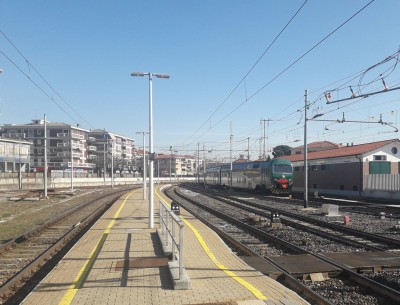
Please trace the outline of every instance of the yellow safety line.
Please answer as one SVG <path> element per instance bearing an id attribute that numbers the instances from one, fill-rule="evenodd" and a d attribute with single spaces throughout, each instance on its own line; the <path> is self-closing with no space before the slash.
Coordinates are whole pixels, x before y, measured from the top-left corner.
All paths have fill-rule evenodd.
<path id="1" fill-rule="evenodd" d="M 180 217 L 188 227 L 192 230 L 195 235 L 197 239 L 208 256 L 216 266 L 243 286 L 256 296 L 260 300 L 266 300 L 267 298 L 263 293 L 251 284 L 245 280 L 238 276 L 233 272 L 231 271 L 221 263 L 217 259 L 208 246 L 201 235 L 194 226 L 181 215 Z M 156 193 L 159 198 L 162 199 L 162 196 L 158 192 L 156 188 Z"/>
<path id="2" fill-rule="evenodd" d="M 134 192 L 132 192 L 127 195 L 125 199 L 104 231 L 102 236 L 93 249 L 85 263 L 80 270 L 75 278 L 73 283 L 69 286 L 67 291 L 59 303 L 59 305 L 67 305 L 71 304 L 71 303 L 79 289 L 80 289 L 82 285 L 93 265 L 110 231 L 128 199 Z"/>

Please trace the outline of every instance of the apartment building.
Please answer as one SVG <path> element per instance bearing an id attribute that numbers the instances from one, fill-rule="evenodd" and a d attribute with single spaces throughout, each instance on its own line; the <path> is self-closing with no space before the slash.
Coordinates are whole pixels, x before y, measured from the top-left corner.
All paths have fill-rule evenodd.
<path id="1" fill-rule="evenodd" d="M 174 154 L 170 155 L 164 154 L 160 154 L 155 157 L 156 164 L 155 165 L 155 174 L 159 173 L 160 176 L 165 177 L 170 175 L 174 177 L 187 176 L 193 176 L 197 174 L 197 162 L 196 157 L 188 155 L 178 155 Z"/>
<path id="2" fill-rule="evenodd" d="M 47 140 L 47 163 L 49 171 L 56 170 L 70 171 L 72 166 L 74 171 L 91 172 L 104 168 L 105 163 L 108 172 L 113 164 L 114 171 L 128 170 L 131 165 L 132 159 L 133 139 L 121 136 L 102 130 L 88 130 L 75 126 L 62 123 L 47 122 L 46 127 L 46 138 L 44 120 L 32 120 L 32 123 L 26 124 L 6 124 L 1 127 L 0 134 L 4 137 L 22 140 L 31 143 L 30 152 L 30 169 L 33 171 L 44 171 L 45 161 L 45 137 Z"/>
<path id="3" fill-rule="evenodd" d="M 115 172 L 132 172 L 134 165 L 134 157 L 133 153 L 134 147 L 134 139 L 123 136 L 100 129 L 89 130 L 87 143 L 88 142 L 89 147 L 95 148 L 88 154 L 88 158 L 95 166 L 95 172 L 103 172 L 105 166 L 107 173 L 113 167 Z"/>
<path id="4" fill-rule="evenodd" d="M 89 171 L 93 168 L 94 164 L 88 162 L 87 157 L 89 151 L 94 148 L 87 146 L 87 130 L 74 126 L 62 123 L 56 123 L 48 122 L 46 128 L 46 138 L 45 135 L 45 127 L 44 120 L 32 120 L 32 123 L 26 124 L 6 124 L 2 126 L 1 131 L 3 137 L 22 139 L 31 143 L 30 158 L 30 169 L 33 171 L 43 171 L 45 164 L 45 137 L 47 140 L 47 164 L 49 170 L 71 170 L 71 161 L 75 171 Z"/>

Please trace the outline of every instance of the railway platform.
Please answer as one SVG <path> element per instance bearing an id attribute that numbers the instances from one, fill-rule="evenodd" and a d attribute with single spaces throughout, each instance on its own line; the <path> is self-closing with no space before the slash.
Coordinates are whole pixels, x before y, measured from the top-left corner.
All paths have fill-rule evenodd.
<path id="1" fill-rule="evenodd" d="M 121 197 L 92 227 L 67 254 L 62 260 L 22 302 L 23 305 L 50 304 L 64 305 L 115 304 L 162 304 L 166 305 L 193 304 L 235 305 L 258 304 L 291 305 L 308 303 L 291 290 L 250 267 L 230 250 L 214 231 L 182 209 L 180 217 L 185 221 L 184 246 L 184 261 L 185 271 L 190 279 L 190 289 L 175 290 L 167 261 L 163 254 L 161 243 L 157 233 L 159 225 L 159 197 L 163 197 L 164 202 L 169 202 L 157 188 L 154 198 L 155 206 L 154 228 L 149 228 L 149 208 L 148 201 L 143 199 L 142 188 L 130 192 Z"/>

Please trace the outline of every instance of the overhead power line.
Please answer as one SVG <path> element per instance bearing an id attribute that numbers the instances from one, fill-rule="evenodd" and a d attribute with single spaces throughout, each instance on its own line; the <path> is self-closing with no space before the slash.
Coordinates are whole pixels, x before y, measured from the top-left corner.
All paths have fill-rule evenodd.
<path id="1" fill-rule="evenodd" d="M 32 68 L 37 74 L 55 94 L 68 106 L 70 110 L 76 114 L 82 121 L 86 122 L 89 126 L 93 128 L 90 123 L 83 118 L 57 91 L 54 88 L 29 61 L 16 46 L 2 30 L 0 30 L 0 32 L 4 37 L 14 48 L 26 62 L 30 68 Z M 78 123 L 66 110 L 61 107 L 61 105 L 56 102 L 50 95 L 46 93 L 44 89 L 40 87 L 37 83 L 34 82 L 30 76 L 29 76 L 20 68 L 8 57 L 3 53 L 5 52 L 0 51 L 17 69 L 21 72 L 33 83 L 48 97 L 65 113 L 76 123 Z"/>
<path id="2" fill-rule="evenodd" d="M 237 89 L 244 81 L 247 77 L 257 65 L 273 45 L 276 41 L 286 29 L 293 20 L 301 10 L 307 2 L 309 0 L 305 0 L 298 10 L 295 13 L 282 29 L 277 35 L 267 48 L 256 61 L 245 75 L 228 95 L 218 106 L 212 113 L 208 118 L 190 137 L 183 142 L 187 141 L 196 135 L 202 127 L 204 127 L 218 111 L 227 101 Z"/>
<path id="3" fill-rule="evenodd" d="M 247 98 L 241 103 L 215 124 L 209 127 L 209 129 L 204 132 L 198 137 L 195 139 L 197 140 L 203 136 L 213 128 L 217 126 L 240 108 L 249 101 L 259 94 L 263 90 L 286 72 L 300 61 L 311 52 L 324 42 L 335 33 L 354 18 L 364 10 L 376 0 L 372 0 L 365 5 L 350 17 L 343 22 L 327 35 L 312 47 L 304 53 L 293 62 L 274 77 L 255 92 L 251 96 Z M 205 122 L 192 136 L 188 139 L 192 138 L 205 124 Z M 207 123 L 211 117 L 206 121 Z"/>

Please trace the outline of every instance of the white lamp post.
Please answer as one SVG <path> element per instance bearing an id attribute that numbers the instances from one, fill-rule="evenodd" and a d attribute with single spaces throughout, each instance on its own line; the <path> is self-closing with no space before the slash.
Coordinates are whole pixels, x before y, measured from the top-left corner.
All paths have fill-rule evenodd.
<path id="1" fill-rule="evenodd" d="M 149 155 L 150 153 L 149 160 L 149 228 L 154 228 L 154 198 L 153 169 L 154 154 L 153 147 L 153 129 L 152 106 L 152 80 L 153 76 L 159 78 L 163 78 L 168 79 L 170 75 L 147 72 L 132 72 L 130 76 L 141 77 L 148 75 L 149 79 Z"/>

